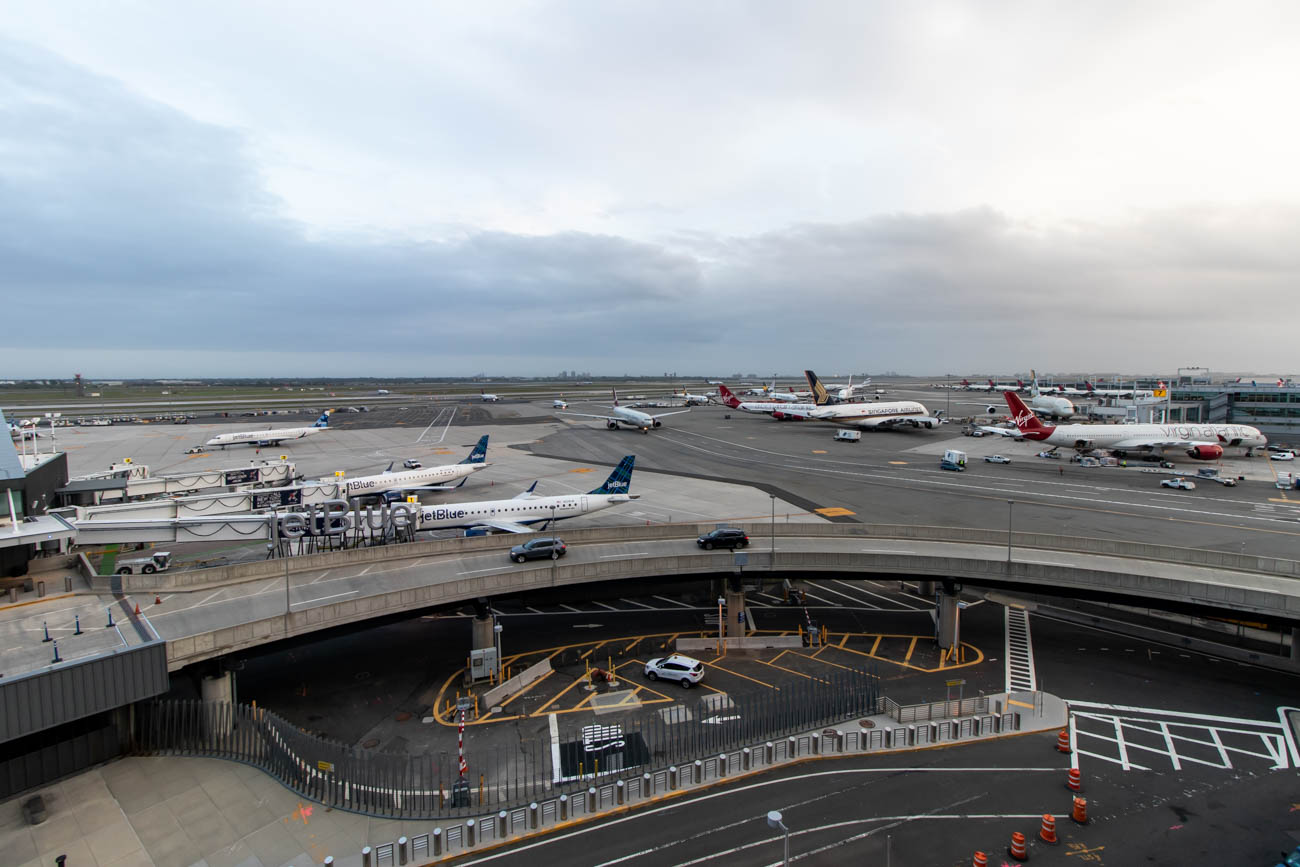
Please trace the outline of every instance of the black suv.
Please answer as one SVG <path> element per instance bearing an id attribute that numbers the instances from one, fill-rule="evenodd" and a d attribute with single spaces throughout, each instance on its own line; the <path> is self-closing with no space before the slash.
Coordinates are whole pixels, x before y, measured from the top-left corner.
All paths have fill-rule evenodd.
<path id="1" fill-rule="evenodd" d="M 510 557 L 515 561 L 521 563 L 531 559 L 546 559 L 557 558 L 565 554 L 567 547 L 561 538 L 543 537 L 533 539 L 523 544 L 512 547 L 510 551 Z"/>
<path id="2" fill-rule="evenodd" d="M 737 528 L 720 528 L 698 537 L 697 544 L 706 550 L 711 550 L 716 547 L 739 548 L 747 547 L 749 543 L 749 538 L 745 532 Z"/>

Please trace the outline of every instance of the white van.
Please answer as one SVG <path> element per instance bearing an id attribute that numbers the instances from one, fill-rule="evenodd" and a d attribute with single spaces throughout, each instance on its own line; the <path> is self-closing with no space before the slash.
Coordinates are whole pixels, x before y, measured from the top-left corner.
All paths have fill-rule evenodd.
<path id="1" fill-rule="evenodd" d="M 861 432 L 857 430 L 840 430 L 835 433 L 833 438 L 835 441 L 858 442 L 861 438 Z"/>

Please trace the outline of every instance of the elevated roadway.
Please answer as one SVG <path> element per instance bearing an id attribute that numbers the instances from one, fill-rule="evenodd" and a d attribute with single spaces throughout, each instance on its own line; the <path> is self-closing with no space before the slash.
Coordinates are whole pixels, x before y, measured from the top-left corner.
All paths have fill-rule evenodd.
<path id="1" fill-rule="evenodd" d="M 409 543 L 195 571 L 121 577 L 123 591 L 141 603 L 155 629 L 167 642 L 170 669 L 274 641 L 375 618 L 546 588 L 616 580 L 735 574 L 738 560 L 730 551 L 701 551 L 694 539 L 710 524 L 585 529 L 564 533 L 570 552 L 562 560 L 514 564 L 504 554 L 513 539 L 493 537 Z M 775 526 L 757 523 L 745 525 L 754 543 L 744 553 L 743 572 L 787 576 L 826 574 L 898 575 L 1081 594 L 1096 593 L 1154 603 L 1194 604 L 1276 621 L 1300 622 L 1300 561 L 1037 533 L 1011 533 L 963 528 L 840 524 Z M 110 578 L 97 578 L 99 589 L 109 592 Z"/>

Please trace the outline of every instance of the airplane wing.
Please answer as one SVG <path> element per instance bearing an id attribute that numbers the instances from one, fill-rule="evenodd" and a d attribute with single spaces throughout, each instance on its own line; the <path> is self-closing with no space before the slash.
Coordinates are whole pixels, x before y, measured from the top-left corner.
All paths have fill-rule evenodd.
<path id="1" fill-rule="evenodd" d="M 559 414 L 602 419 L 608 421 L 622 421 L 618 417 L 590 414 L 563 411 L 556 414 Z"/>
<path id="2" fill-rule="evenodd" d="M 678 414 L 682 414 L 691 411 L 688 409 L 684 410 L 680 410 L 672 412 L 662 413 L 654 415 L 650 417 L 656 419 L 672 415 Z"/>
<path id="3" fill-rule="evenodd" d="M 535 532 L 531 527 L 522 524 L 501 519 L 492 518 L 477 521 L 473 526 L 480 527 L 485 527 L 513 533 L 530 533 Z"/>
<path id="4" fill-rule="evenodd" d="M 993 426 L 978 426 L 977 429 L 990 434 L 1009 437 L 1020 437 L 1024 435 L 1018 429 Z"/>

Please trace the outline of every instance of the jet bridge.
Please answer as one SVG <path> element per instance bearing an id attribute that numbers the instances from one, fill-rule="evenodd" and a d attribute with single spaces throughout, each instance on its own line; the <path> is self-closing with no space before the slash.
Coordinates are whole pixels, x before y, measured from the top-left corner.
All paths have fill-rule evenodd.
<path id="1" fill-rule="evenodd" d="M 92 521 L 137 519 L 172 519 L 248 513 L 262 510 L 314 505 L 343 498 L 343 485 L 334 481 L 269 488 L 251 488 L 221 493 L 169 498 L 158 498 L 127 502 L 102 503 L 97 505 L 75 507 L 75 515 L 67 515 L 79 522 Z"/>
<path id="2" fill-rule="evenodd" d="M 194 542 L 229 541 L 245 542 L 270 539 L 272 515 L 234 515 L 179 518 L 139 519 L 103 519 L 76 522 L 76 544 L 82 546 L 155 542 L 178 544 Z"/>
<path id="3" fill-rule="evenodd" d="M 295 463 L 285 460 L 273 461 L 256 461 L 235 468 L 194 471 L 172 475 L 149 476 L 146 468 L 135 464 L 128 469 L 117 465 L 106 473 L 93 474 L 80 478 L 119 478 L 126 474 L 126 487 L 122 497 L 128 500 L 142 498 L 194 493 L 219 489 L 231 489 L 243 486 L 265 487 L 290 484 L 297 478 Z M 110 498 L 114 492 L 103 492 L 94 499 L 100 502 Z"/>

